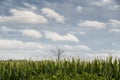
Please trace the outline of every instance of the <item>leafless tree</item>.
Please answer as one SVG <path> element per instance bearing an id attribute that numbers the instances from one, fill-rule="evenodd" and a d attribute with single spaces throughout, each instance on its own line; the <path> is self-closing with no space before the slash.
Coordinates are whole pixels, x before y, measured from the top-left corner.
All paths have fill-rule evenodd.
<path id="1" fill-rule="evenodd" d="M 58 62 L 59 61 L 64 51 L 62 49 L 58 48 L 56 48 L 56 49 L 51 51 L 57 58 Z"/>

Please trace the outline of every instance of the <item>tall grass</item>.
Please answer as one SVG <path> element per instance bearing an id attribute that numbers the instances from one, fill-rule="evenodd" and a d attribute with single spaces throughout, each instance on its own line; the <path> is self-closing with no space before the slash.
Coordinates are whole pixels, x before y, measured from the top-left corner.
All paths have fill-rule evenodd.
<path id="1" fill-rule="evenodd" d="M 72 59 L 72 61 L 65 60 L 55 61 L 49 60 L 51 61 L 34 61 L 28 60 L 30 61 L 25 60 L 19 61 L 0 61 L 0 76 L 2 80 L 120 80 L 120 59 L 118 59 L 112 60 L 112 57 L 107 58 L 109 59 L 104 60 L 100 60 L 96 59 L 92 61 L 84 61 Z"/>

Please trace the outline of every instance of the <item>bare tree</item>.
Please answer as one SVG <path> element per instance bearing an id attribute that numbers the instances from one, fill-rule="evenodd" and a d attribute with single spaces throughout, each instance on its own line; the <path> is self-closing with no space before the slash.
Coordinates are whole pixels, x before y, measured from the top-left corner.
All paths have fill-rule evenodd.
<path id="1" fill-rule="evenodd" d="M 52 50 L 51 52 L 56 56 L 58 61 L 59 61 L 64 51 L 62 49 L 58 48 L 55 49 L 57 50 Z"/>

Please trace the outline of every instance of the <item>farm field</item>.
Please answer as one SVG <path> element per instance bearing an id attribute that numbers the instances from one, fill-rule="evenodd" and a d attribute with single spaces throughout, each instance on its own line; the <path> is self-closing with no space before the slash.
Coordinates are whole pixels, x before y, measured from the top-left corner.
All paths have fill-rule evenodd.
<path id="1" fill-rule="evenodd" d="M 0 0 L 0 80 L 120 80 L 120 0 Z"/>
<path id="2" fill-rule="evenodd" d="M 4 61 L 0 61 L 0 78 L 3 80 L 120 80 L 120 59 L 117 59 L 113 60 L 112 57 L 110 57 L 105 60 L 96 59 L 92 61 L 84 61 L 72 59 L 71 61 L 65 60 L 56 61 L 50 60 L 39 61 L 25 60 L 14 60 Z"/>

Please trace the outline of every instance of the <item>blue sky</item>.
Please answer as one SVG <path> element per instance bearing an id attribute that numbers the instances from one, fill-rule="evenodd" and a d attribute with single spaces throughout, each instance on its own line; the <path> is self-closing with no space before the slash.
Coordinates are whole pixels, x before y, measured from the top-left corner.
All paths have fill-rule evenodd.
<path id="1" fill-rule="evenodd" d="M 120 1 L 118 0 L 0 0 L 0 57 L 3 58 L 12 58 L 17 59 L 30 58 L 34 58 L 45 59 L 52 58 L 56 57 L 49 51 L 58 47 L 64 50 L 65 51 L 62 57 L 65 58 L 77 57 L 86 58 L 90 58 L 90 59 L 96 56 L 102 56 L 102 57 L 110 55 L 120 57 L 120 15 L 119 17 L 120 11 Z"/>

